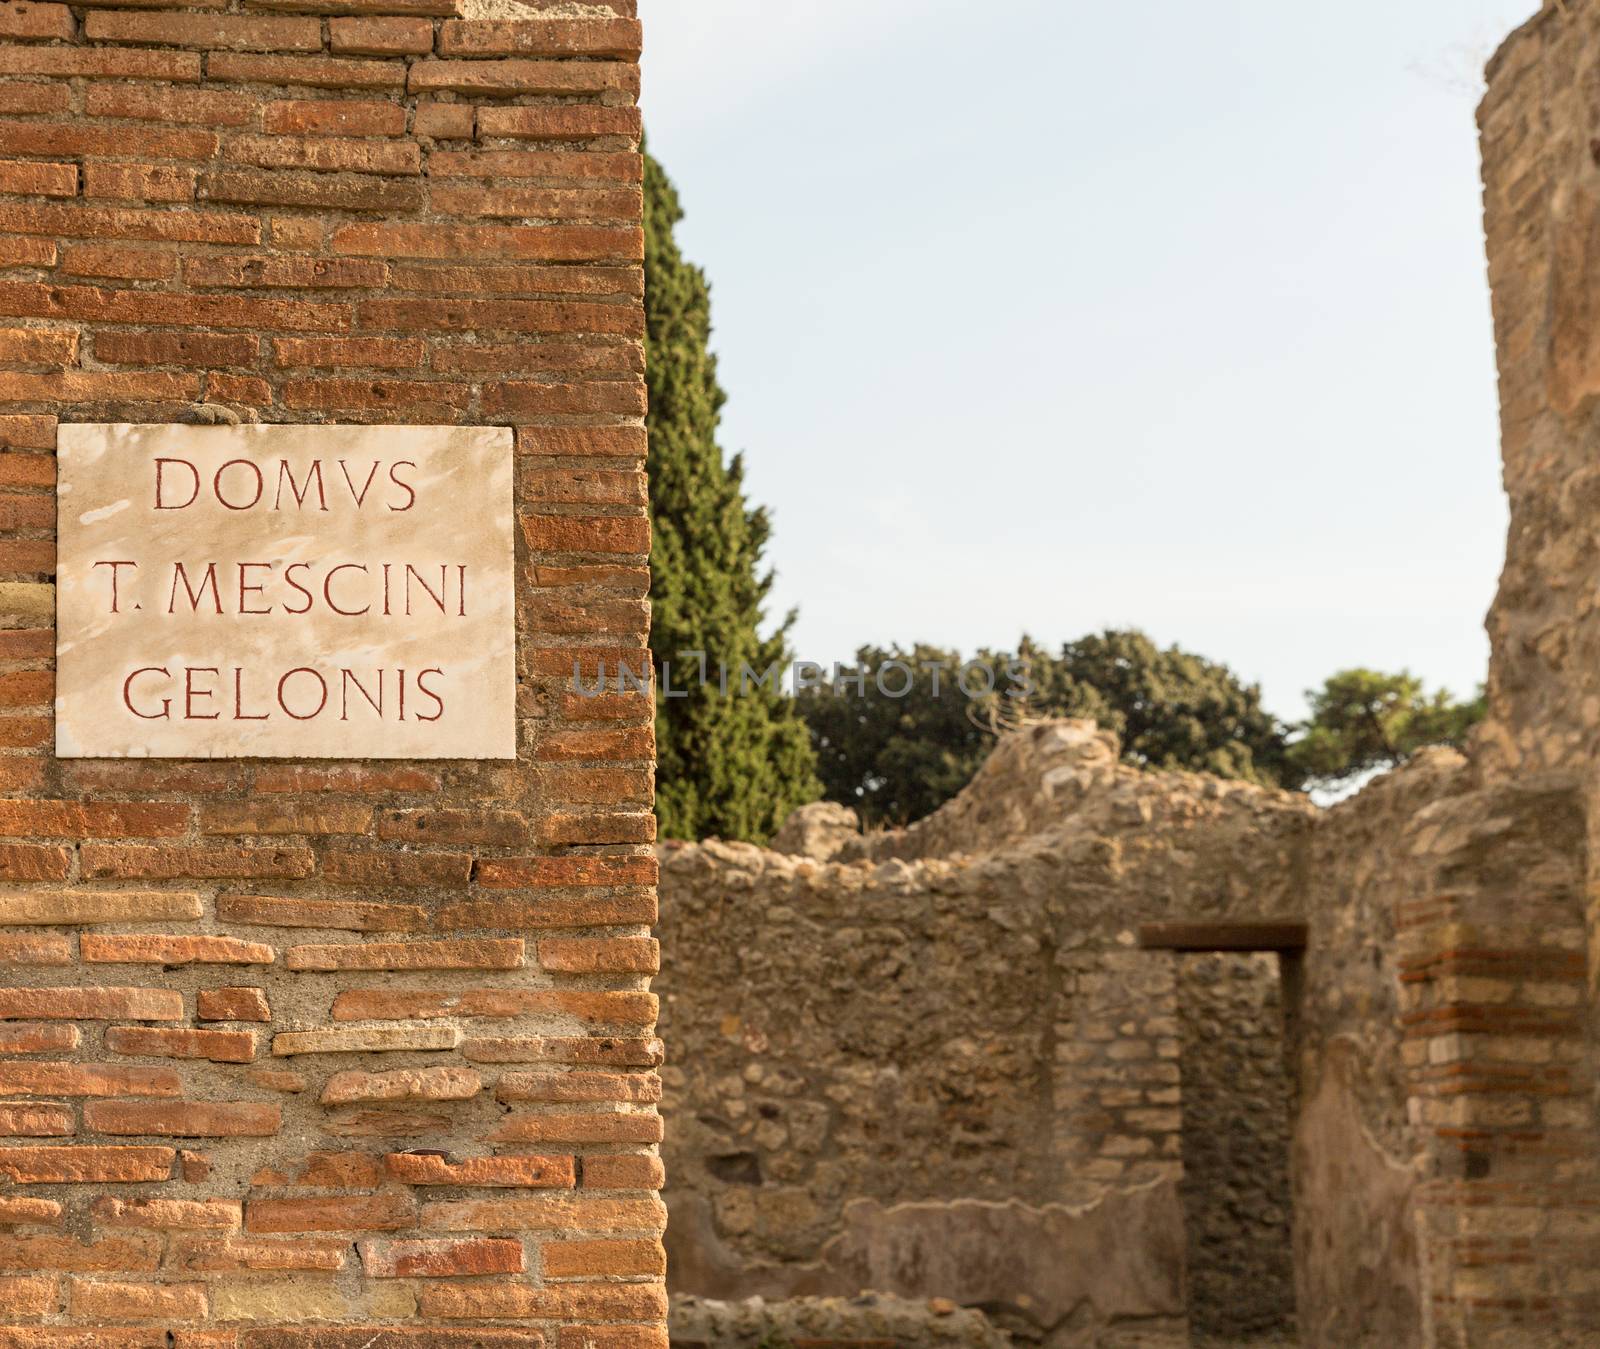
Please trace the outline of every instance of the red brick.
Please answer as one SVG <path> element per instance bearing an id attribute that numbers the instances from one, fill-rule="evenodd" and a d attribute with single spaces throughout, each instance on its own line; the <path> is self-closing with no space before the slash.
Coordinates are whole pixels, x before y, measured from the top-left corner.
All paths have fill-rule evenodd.
<path id="1" fill-rule="evenodd" d="M 406 87 L 413 93 L 452 91 L 481 96 L 623 94 L 635 99 L 639 91 L 638 67 L 622 62 L 505 59 L 501 60 L 423 60 L 410 65 Z"/>
<path id="2" fill-rule="evenodd" d="M 488 107 L 479 110 L 478 132 L 480 139 L 576 140 L 607 136 L 637 139 L 641 128 L 639 110 L 631 107 L 584 105 Z"/>
<path id="3" fill-rule="evenodd" d="M 26 154 L 77 155 L 113 155 L 202 160 L 215 154 L 218 142 L 212 132 L 189 130 L 156 130 L 137 127 L 31 122 L 0 122 L 0 150 Z"/>
<path id="4" fill-rule="evenodd" d="M 14 0 L 0 9 L 0 38 L 11 40 L 72 40 L 75 35 L 75 27 L 70 9 L 65 4 L 45 3 L 31 3 L 26 0 Z"/>
<path id="5" fill-rule="evenodd" d="M 657 905 L 653 894 L 612 896 L 598 895 L 575 899 L 544 897 L 533 899 L 481 900 L 443 906 L 437 913 L 435 924 L 440 931 L 491 930 L 512 930 L 530 928 L 563 928 L 605 925 L 647 925 L 655 922 Z"/>
<path id="6" fill-rule="evenodd" d="M 77 244 L 67 246 L 62 253 L 61 270 L 68 275 L 108 278 L 144 280 L 166 280 L 176 275 L 178 254 L 171 251 L 113 245 Z M 96 355 L 104 342 L 122 337 L 130 339 L 147 338 L 147 334 L 103 334 L 96 334 Z"/>
<path id="7" fill-rule="evenodd" d="M 302 878 L 315 871 L 315 855 L 305 847 L 187 846 L 156 846 L 85 844 L 81 851 L 83 875 L 96 878 L 215 879 Z"/>
<path id="8" fill-rule="evenodd" d="M 437 1154 L 417 1153 L 391 1153 L 384 1159 L 388 1174 L 394 1179 L 410 1185 L 425 1186 L 509 1187 L 522 1188 L 571 1188 L 575 1182 L 574 1161 L 569 1155 L 552 1157 L 523 1155 L 466 1158 L 453 1161 Z"/>
<path id="9" fill-rule="evenodd" d="M 246 1205 L 246 1229 L 252 1232 L 273 1233 L 304 1232 L 349 1232 L 383 1230 L 403 1230 L 417 1226 L 416 1203 L 408 1196 L 393 1193 L 368 1196 L 348 1195 L 326 1198 L 282 1199 L 252 1199 Z"/>
<path id="10" fill-rule="evenodd" d="M 201 807 L 200 832 L 207 834 L 283 835 L 288 834 L 329 835 L 365 834 L 371 822 L 372 807 L 359 803 L 336 803 L 304 805 L 246 799 Z"/>
<path id="11" fill-rule="evenodd" d="M 25 1023 L 6 1025 L 0 1023 L 0 1053 L 9 1055 L 69 1051 L 76 1048 L 80 1041 L 80 1034 L 76 1026 Z"/>
<path id="12" fill-rule="evenodd" d="M 323 858 L 323 877 L 332 885 L 389 885 L 407 887 L 454 887 L 466 885 L 470 876 L 471 858 L 467 853 L 444 852 L 437 853 L 330 851 Z"/>
<path id="13" fill-rule="evenodd" d="M 521 187 L 438 184 L 430 192 L 430 201 L 435 211 L 460 217 L 492 217 L 542 219 L 614 221 L 636 219 L 639 211 L 639 191 L 635 188 L 600 189 L 557 187 Z"/>
<path id="14" fill-rule="evenodd" d="M 438 791 L 442 784 L 436 771 L 412 767 L 384 767 L 349 765 L 333 767 L 290 765 L 258 769 L 254 785 L 258 792 L 319 792 L 359 794 L 417 793 Z"/>
<path id="15" fill-rule="evenodd" d="M 0 1198 L 0 1227 L 30 1225 L 54 1225 L 60 1222 L 63 1208 L 56 1201 L 28 1198 Z"/>
<path id="16" fill-rule="evenodd" d="M 390 17 L 336 17 L 329 20 L 330 50 L 337 55 L 423 55 L 432 51 L 434 40 L 433 24 L 424 18 Z"/>
<path id="17" fill-rule="evenodd" d="M 653 1038 L 628 1038 L 613 1036 L 543 1036 L 514 1038 L 475 1038 L 464 1041 L 459 1048 L 463 1057 L 474 1062 L 516 1062 L 570 1063 L 618 1067 L 653 1067 L 660 1064 L 663 1054 L 661 1042 Z"/>
<path id="18" fill-rule="evenodd" d="M 191 807 L 179 804 L 0 800 L 0 833 L 74 838 L 159 837 L 182 834 L 188 826 Z"/>
<path id="19" fill-rule="evenodd" d="M 642 231 L 634 227 L 598 226 L 478 226 L 393 222 L 348 224 L 335 231 L 331 242 L 334 252 L 357 256 L 435 258 L 498 258 L 580 262 L 606 260 L 637 262 L 642 260 Z"/>
<path id="20" fill-rule="evenodd" d="M 198 83 L 201 77 L 201 58 L 196 54 L 76 47 L 0 47 L 0 75 L 33 75 L 111 79 L 140 79 L 174 83 Z"/>
<path id="21" fill-rule="evenodd" d="M 524 517 L 523 530 L 531 549 L 553 552 L 582 553 L 645 554 L 650 550 L 650 522 L 645 516 L 557 516 L 542 515 Z"/>
<path id="22" fill-rule="evenodd" d="M 277 1241 L 235 1236 L 218 1238 L 173 1238 L 169 1258 L 170 1268 L 189 1272 L 228 1273 L 248 1272 L 337 1272 L 345 1267 L 349 1244 L 342 1240 L 312 1239 Z"/>
<path id="23" fill-rule="evenodd" d="M 0 1134 L 9 1137 L 69 1137 L 77 1131 L 73 1112 L 65 1107 L 54 1105 L 28 1105 L 0 1104 Z"/>
<path id="24" fill-rule="evenodd" d="M 253 365 L 258 358 L 260 342 L 255 335 L 226 335 L 182 332 L 152 333 L 102 332 L 96 334 L 94 344 L 95 358 L 106 363 L 142 365 L 178 365 L 210 369 Z"/>
<path id="25" fill-rule="evenodd" d="M 77 195 L 78 171 L 76 164 L 15 160 L 0 160 L 0 192 L 33 195 L 71 197 Z M 6 143 L 0 136 L 0 147 Z M 7 12 L 0 6 L 0 14 Z"/>
<path id="26" fill-rule="evenodd" d="M 438 49 L 441 56 L 481 56 L 514 55 L 605 57 L 633 60 L 639 56 L 642 44 L 642 30 L 638 19 L 585 19 L 569 20 L 534 18 L 498 22 L 448 20 L 440 26 Z"/>
<path id="27" fill-rule="evenodd" d="M 24 932 L 0 934 L 0 963 L 18 965 L 43 966 L 62 966 L 74 963 L 71 942 L 65 934 Z"/>
<path id="28" fill-rule="evenodd" d="M 170 1097 L 179 1094 L 182 1082 L 172 1069 L 55 1062 L 0 1062 L 0 1095 L 35 1096 L 76 1096 L 99 1097 L 126 1095 Z"/>
<path id="29" fill-rule="evenodd" d="M 281 1107 L 271 1104 L 188 1101 L 149 1103 L 116 1100 L 90 1102 L 84 1108 L 84 1126 L 86 1130 L 120 1136 L 235 1137 L 265 1137 L 275 1135 L 281 1127 Z"/>
<path id="30" fill-rule="evenodd" d="M 650 1104 L 661 1100 L 661 1079 L 657 1073 L 544 1070 L 502 1073 L 496 1087 L 496 1098 L 502 1101 L 621 1103 Z M 510 1042 L 469 1041 L 462 1047 L 465 1055 L 481 1061 L 492 1061 L 501 1057 L 492 1050 L 497 1044 Z"/>
<path id="31" fill-rule="evenodd" d="M 519 939 L 485 939 L 461 941 L 420 941 L 401 943 L 361 943 L 293 946 L 286 952 L 286 968 L 299 971 L 517 969 L 523 965 L 525 944 Z"/>
<path id="32" fill-rule="evenodd" d="M 29 328 L 2 328 L 0 332 L 0 360 L 8 364 L 60 367 L 73 364 L 77 358 L 79 336 L 76 329 Z"/>
<path id="33" fill-rule="evenodd" d="M 346 89 L 400 88 L 404 86 L 406 67 L 402 61 L 353 60 L 321 57 L 259 56 L 219 52 L 208 58 L 207 73 L 212 82 L 234 82 Z"/>
<path id="34" fill-rule="evenodd" d="M 659 868 L 654 857 L 617 858 L 582 856 L 558 856 L 497 859 L 479 861 L 475 878 L 481 886 L 493 888 L 534 888 L 588 886 L 650 885 L 656 884 Z"/>
<path id="35" fill-rule="evenodd" d="M 640 314 L 627 306 L 520 300 L 475 300 L 369 299 L 361 302 L 360 321 L 365 326 L 409 332 L 424 329 L 436 332 L 523 332 L 540 334 L 581 332 L 589 334 L 616 333 L 629 337 L 640 327 Z"/>
<path id="36" fill-rule="evenodd" d="M 407 1328 L 392 1324 L 355 1326 L 279 1327 L 247 1330 L 244 1349 L 547 1349 L 548 1342 L 543 1332 L 532 1329 L 452 1328 L 437 1326 Z"/>
<path id="37" fill-rule="evenodd" d="M 208 90 L 149 88 L 112 84 L 92 84 L 87 87 L 85 104 L 88 115 L 105 117 L 200 125 L 209 127 L 250 125 L 256 122 L 260 103 L 245 95 Z"/>
<path id="38" fill-rule="evenodd" d="M 651 1240 L 593 1240 L 544 1243 L 540 1249 L 541 1268 L 547 1277 L 564 1277 L 653 1276 L 659 1278 L 665 1275 L 665 1252 L 660 1242 Z"/>
<path id="39" fill-rule="evenodd" d="M 55 645 L 53 629 L 0 629 L 0 660 L 20 660 L 53 658 Z M 54 417 L 44 418 L 13 416 L 0 416 L 0 439 L 9 438 L 14 446 L 20 442 L 23 431 L 18 423 L 39 423 L 49 426 L 49 447 L 53 449 L 56 423 Z"/>
<path id="40" fill-rule="evenodd" d="M 269 1022 L 271 1017 L 268 1001 L 262 989 L 254 987 L 224 987 L 198 991 L 197 996 L 197 1018 L 203 1021 Z"/>
<path id="41" fill-rule="evenodd" d="M 472 139 L 475 129 L 475 109 L 472 105 L 425 101 L 418 104 L 413 121 L 413 130 L 416 135 L 445 139 Z M 430 174 L 433 161 L 430 157 Z"/>
<path id="42" fill-rule="evenodd" d="M 642 180 L 642 158 L 631 152 L 569 151 L 474 150 L 470 151 L 437 151 L 428 158 L 430 178 L 472 177 L 493 178 L 537 178 L 574 183 L 601 181 L 636 184 Z M 550 108 L 537 111 L 576 111 Z M 515 109 L 506 111 L 528 112 L 535 109 Z M 447 108 L 459 105 L 438 105 Z"/>
<path id="43" fill-rule="evenodd" d="M 336 1072 L 328 1080 L 319 1100 L 322 1105 L 341 1105 L 374 1102 L 455 1101 L 471 1099 L 482 1090 L 482 1079 L 476 1071 L 459 1067 L 431 1067 L 427 1068 L 405 1068 L 379 1072 L 348 1070 Z"/>
<path id="44" fill-rule="evenodd" d="M 219 896 L 216 901 L 218 919 L 226 922 L 258 925 L 363 931 L 421 931 L 428 927 L 428 912 L 420 906 L 336 900 L 308 900 L 260 896 Z"/>
<path id="45" fill-rule="evenodd" d="M 0 844 L 0 879 L 14 881 L 63 880 L 70 870 L 70 856 L 65 848 L 57 846 L 25 844 Z"/>
<path id="46" fill-rule="evenodd" d="M 86 934 L 79 939 L 82 959 L 90 963 L 144 963 L 173 967 L 191 964 L 271 964 L 276 957 L 272 947 L 231 937 L 196 935 Z"/>
<path id="47" fill-rule="evenodd" d="M 472 1276 L 525 1272 L 522 1242 L 506 1239 L 484 1238 L 451 1239 L 450 1238 L 389 1241 L 364 1240 L 356 1243 L 364 1268 L 369 1277 L 386 1278 Z"/>
<path id="48" fill-rule="evenodd" d="M 643 427 L 580 427 L 562 428 L 518 428 L 516 446 L 518 454 L 556 455 L 566 457 L 621 457 L 640 458 L 646 453 L 646 434 Z"/>
<path id="49" fill-rule="evenodd" d="M 596 938 L 542 939 L 537 944 L 539 964 L 545 971 L 568 973 L 656 973 L 659 968 L 659 945 L 653 938 Z"/>
<path id="50" fill-rule="evenodd" d="M 256 1039 L 253 1032 L 179 1029 L 117 1026 L 109 1028 L 105 1034 L 105 1046 L 109 1052 L 133 1056 L 203 1059 L 215 1062 L 251 1063 L 256 1055 Z"/>
<path id="51" fill-rule="evenodd" d="M 335 379 L 292 379 L 284 382 L 282 397 L 286 407 L 327 410 L 342 409 L 358 410 L 400 408 L 432 409 L 447 408 L 463 410 L 471 405 L 471 391 L 468 387 L 449 381 L 422 382 L 418 381 Z"/>
<path id="52" fill-rule="evenodd" d="M 53 718 L 15 717 L 0 718 L 0 748 L 11 749 L 42 749 L 52 743 L 54 731 Z M 7 503 L 0 498 L 0 528 L 17 527 L 6 523 L 8 518 Z"/>
<path id="53" fill-rule="evenodd" d="M 165 989 L 129 988 L 0 988 L 0 1019 L 119 1020 L 174 1021 L 183 1017 L 183 998 L 180 993 Z"/>
<path id="54" fill-rule="evenodd" d="M 660 1231 L 665 1225 L 665 1208 L 655 1196 L 639 1199 L 594 1198 L 578 1195 L 538 1195 L 430 1203 L 423 1207 L 421 1227 L 436 1231 L 487 1231 L 542 1230 L 572 1233 Z"/>
<path id="55" fill-rule="evenodd" d="M 57 113 L 66 111 L 70 105 L 70 89 L 64 85 L 48 85 L 28 83 L 0 83 L 0 113 L 10 114 L 47 113 Z"/>
<path id="56" fill-rule="evenodd" d="M 224 51 L 319 51 L 322 45 L 320 22 L 316 19 L 188 14 L 142 14 L 90 9 L 85 21 L 85 37 L 90 41 L 121 41 L 170 45 Z"/>
<path id="57" fill-rule="evenodd" d="M 286 100 L 269 103 L 264 110 L 263 130 L 276 135 L 398 136 L 405 134 L 407 118 L 405 108 L 398 103 L 347 99 L 333 100 Z"/>
<path id="58" fill-rule="evenodd" d="M 402 992 L 376 989 L 358 989 L 341 992 L 334 999 L 332 1014 L 335 1021 L 380 1019 L 511 1018 L 529 1015 L 569 1016 L 596 1025 L 653 1025 L 656 1013 L 656 995 L 646 993 L 508 989 L 469 989 L 458 993 L 423 991 Z"/>
<path id="59" fill-rule="evenodd" d="M 71 238 L 122 239 L 229 244 L 254 244 L 260 241 L 260 222 L 252 216 L 214 212 L 150 210 L 57 203 L 0 203 L 0 229 L 27 234 L 58 234 Z M 10 283 L 0 293 L 0 310 L 20 316 L 51 313 L 50 308 L 34 308 L 50 296 L 52 290 L 36 283 Z M 158 311 L 138 307 L 132 311 L 111 309 L 85 316 L 117 321 L 117 313 L 129 314 L 119 321 L 139 322 Z M 68 299 L 80 301 L 106 297 L 106 292 L 73 291 Z M 123 295 L 121 302 L 164 298 Z"/>
<path id="60" fill-rule="evenodd" d="M 0 1174 L 8 1175 L 14 1183 L 126 1183 L 168 1180 L 175 1153 L 166 1147 L 54 1145 L 43 1147 L 0 1147 Z M 108 1249 L 142 1253 L 152 1248 L 136 1237 L 114 1242 L 95 1243 Z M 109 1263 L 103 1268 L 154 1268 L 153 1260 L 147 1267 L 142 1260 L 138 1263 Z M 8 1243 L 0 1243 L 0 1265 L 16 1266 L 16 1261 L 4 1259 L 3 1252 Z M 63 1263 L 60 1268 L 90 1268 Z"/>
<path id="61" fill-rule="evenodd" d="M 104 1226 L 158 1230 L 209 1230 L 236 1231 L 242 1223 L 242 1206 L 239 1201 L 216 1198 L 197 1200 L 154 1198 L 125 1199 L 103 1196 L 93 1201 L 90 1210 L 95 1223 Z"/>
<path id="62" fill-rule="evenodd" d="M 427 349 L 421 341 L 377 338 L 280 338 L 273 341 L 274 360 L 277 366 L 291 368 L 369 368 L 416 369 L 422 367 Z"/>
<path id="63" fill-rule="evenodd" d="M 92 198 L 156 201 L 191 201 L 195 196 L 196 173 L 194 169 L 167 165 L 133 164 L 92 164 L 85 166 L 84 196 Z"/>
<path id="64" fill-rule="evenodd" d="M 422 808 L 384 811 L 378 819 L 376 832 L 379 839 L 440 844 L 458 844 L 498 846 L 515 846 L 528 841 L 530 831 L 527 820 L 520 812 L 501 810 L 460 810 Z"/>
<path id="65" fill-rule="evenodd" d="M 0 268 L 33 267 L 50 267 L 56 263 L 56 249 L 53 241 L 27 238 L 0 238 Z"/>
<path id="66" fill-rule="evenodd" d="M 554 1143 L 580 1145 L 594 1143 L 631 1143 L 652 1144 L 661 1142 L 662 1130 L 660 1117 L 644 1114 L 596 1113 L 563 1115 L 546 1114 L 505 1116 L 486 1136 L 488 1140 L 498 1142 Z"/>
<path id="67" fill-rule="evenodd" d="M 8 1316 L 31 1319 L 53 1313 L 58 1309 L 59 1297 L 56 1279 L 40 1277 L 12 1277 L 0 1276 L 0 1308 Z"/>
<path id="68" fill-rule="evenodd" d="M 82 286 L 38 286 L 0 283 L 0 303 L 28 316 L 74 318 L 105 322 L 167 326 L 202 324 L 224 328 L 336 330 L 349 326 L 350 312 L 347 305 L 227 295 L 183 295 L 149 291 L 115 290 Z M 63 379 L 57 398 L 72 385 L 92 384 L 85 372 L 74 381 Z"/>
<path id="69" fill-rule="evenodd" d="M 45 374 L 0 373 L 0 401 L 94 402 L 99 401 L 153 401 L 178 402 L 192 399 L 200 391 L 196 376 L 159 373 L 67 370 Z"/>
<path id="70" fill-rule="evenodd" d="M 252 169 L 234 172 L 214 172 L 203 174 L 196 187 L 198 200 L 258 206 L 316 207 L 349 211 L 371 211 L 394 215 L 413 212 L 422 206 L 422 188 L 417 182 L 381 178 L 359 173 L 305 172 L 278 171 L 268 175 Z"/>
<path id="71" fill-rule="evenodd" d="M 71 1281 L 69 1308 L 71 1316 L 100 1320 L 140 1320 L 189 1321 L 203 1319 L 209 1310 L 204 1284 L 178 1284 L 90 1282 L 76 1279 Z"/>
<path id="72" fill-rule="evenodd" d="M 306 169 L 324 172 L 343 171 L 372 174 L 416 175 L 422 171 L 419 146 L 409 141 L 375 141 L 320 135 L 298 138 L 282 135 L 236 137 L 224 146 L 224 158 L 234 162 L 269 168 Z"/>
<path id="73" fill-rule="evenodd" d="M 418 1295 L 420 1312 L 424 1317 L 527 1319 L 665 1320 L 667 1295 L 660 1284 L 576 1284 L 541 1288 L 504 1281 L 478 1283 L 424 1285 Z"/>

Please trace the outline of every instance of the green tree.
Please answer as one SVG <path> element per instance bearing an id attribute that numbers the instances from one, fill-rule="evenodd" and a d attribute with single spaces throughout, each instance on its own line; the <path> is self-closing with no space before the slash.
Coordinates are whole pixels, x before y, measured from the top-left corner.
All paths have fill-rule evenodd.
<path id="1" fill-rule="evenodd" d="M 716 438 L 723 401 L 712 353 L 709 286 L 702 270 L 683 259 L 673 229 L 683 214 L 676 191 L 657 161 L 647 153 L 644 160 L 645 290 L 650 498 L 653 529 L 651 654 L 657 671 L 658 821 L 664 837 L 763 840 L 792 810 L 819 794 L 809 736 L 792 700 L 770 685 L 730 697 L 688 678 L 689 652 L 704 652 L 714 673 L 720 660 L 736 675 L 742 664 L 760 671 L 788 660 L 788 631 L 794 615 L 767 637 L 760 630 L 773 575 L 761 565 L 771 526 L 766 511 L 745 503 L 742 457 L 725 460 Z M 667 697 L 661 678 L 664 661 L 672 663 L 672 686 L 688 696 Z"/>
<path id="2" fill-rule="evenodd" d="M 925 816 L 967 783 L 993 747 L 995 729 L 1025 716 L 1084 716 L 1119 734 L 1126 761 L 1148 767 L 1209 772 L 1269 785 L 1297 786 L 1298 772 L 1286 759 L 1286 728 L 1262 708 L 1258 688 L 1244 684 L 1226 667 L 1175 647 L 1163 649 L 1137 631 L 1109 631 L 1067 643 L 1055 654 L 1024 636 L 1015 653 L 981 651 L 973 658 L 995 672 L 993 691 L 984 693 L 985 680 L 973 676 L 962 689 L 960 653 L 929 646 L 860 648 L 851 671 L 803 692 L 799 700 L 815 741 L 826 797 L 856 807 L 868 825 L 898 825 Z"/>
<path id="3" fill-rule="evenodd" d="M 867 825 L 902 825 L 928 814 L 967 783 L 993 747 L 994 735 L 983 727 L 983 712 L 960 689 L 956 678 L 963 662 L 958 652 L 919 643 L 911 648 L 863 646 L 850 669 L 799 692 L 798 701 L 812 733 L 825 797 L 855 807 Z M 979 659 L 997 659 L 990 653 L 980 653 Z"/>
<path id="4" fill-rule="evenodd" d="M 1270 786 L 1297 787 L 1300 777 L 1287 758 L 1286 727 L 1262 707 L 1259 686 L 1244 684 L 1228 667 L 1173 645 L 1163 649 L 1138 630 L 1109 630 L 1066 643 L 1053 661 L 1038 663 L 1041 691 L 1037 702 L 1053 715 L 1089 716 L 1121 738 L 1124 759 L 1146 767 L 1204 772 Z"/>
<path id="5" fill-rule="evenodd" d="M 1337 789 L 1368 773 L 1396 766 L 1428 744 L 1462 746 L 1471 728 L 1484 718 L 1485 700 L 1482 689 L 1471 701 L 1457 701 L 1445 688 L 1427 692 L 1422 681 L 1405 670 L 1393 675 L 1354 667 L 1331 675 L 1320 689 L 1307 691 L 1311 713 L 1289 750 L 1289 758 L 1303 778 L 1323 789 Z"/>

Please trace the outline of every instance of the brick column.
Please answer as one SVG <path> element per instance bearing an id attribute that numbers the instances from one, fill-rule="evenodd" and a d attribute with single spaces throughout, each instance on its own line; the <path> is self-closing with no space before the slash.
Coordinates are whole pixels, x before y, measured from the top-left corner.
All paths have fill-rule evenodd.
<path id="1" fill-rule="evenodd" d="M 0 1345 L 138 1349 L 391 1349 L 395 1346 L 638 1349 L 665 1344 L 656 1072 L 651 706 L 639 693 L 584 699 L 569 691 L 575 663 L 645 659 L 648 529 L 644 477 L 638 47 L 632 0 L 610 0 L 611 16 L 461 22 L 441 0 L 299 0 L 251 9 L 230 1 L 187 9 L 11 4 L 0 15 L 0 965 Z M 56 760 L 51 754 L 56 423 L 192 419 L 197 401 L 270 422 L 514 425 L 517 437 L 519 738 L 516 762 Z"/>

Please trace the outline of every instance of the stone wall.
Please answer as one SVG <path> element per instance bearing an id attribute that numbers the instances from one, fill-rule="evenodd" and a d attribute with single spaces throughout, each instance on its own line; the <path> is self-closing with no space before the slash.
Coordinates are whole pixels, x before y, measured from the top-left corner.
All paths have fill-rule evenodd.
<path id="1" fill-rule="evenodd" d="M 513 22 L 458 21 L 436 0 L 308 0 L 252 8 L 219 1 L 185 8 L 9 4 L 0 16 L 0 808 L 0 1340 L 7 1346 L 576 1346 L 627 1349 L 664 1342 L 654 996 L 651 712 L 643 696 L 584 700 L 565 692 L 575 661 L 640 657 L 647 623 L 636 23 L 627 0 Z M 514 763 L 61 761 L 51 755 L 56 421 L 243 420 L 514 425 L 517 437 L 519 737 Z"/>
<path id="2" fill-rule="evenodd" d="M 1005 740 L 963 797 L 906 835 L 854 836 L 825 807 L 808 810 L 782 837 L 825 855 L 808 857 L 716 843 L 662 849 L 663 1027 L 680 1050 L 664 1072 L 671 1288 L 708 1297 L 886 1294 L 976 1306 L 1013 1334 L 1054 1345 L 1239 1341 L 1294 1334 L 1311 1346 L 1583 1343 L 1595 1328 L 1592 1062 L 1581 998 L 1584 837 L 1580 796 L 1559 777 L 1482 785 L 1462 755 L 1435 749 L 1324 813 L 1297 797 L 1192 775 L 1142 773 L 1116 764 L 1114 741 L 1083 723 L 1048 723 Z M 1308 924 L 1305 954 L 1174 954 L 1137 945 L 1141 922 L 1298 917 Z M 999 847 L 967 850 L 984 827 L 996 830 Z"/>
<path id="3" fill-rule="evenodd" d="M 1191 775 L 1145 774 L 1118 764 L 1114 739 L 1083 723 L 1050 723 L 1006 740 L 962 797 L 908 835 L 834 839 L 835 858 L 813 858 L 719 843 L 662 848 L 663 1033 L 678 1048 L 664 1071 L 671 1286 L 710 1297 L 852 1294 L 863 1288 L 908 1297 L 939 1296 L 982 1309 L 1011 1330 L 1058 1344 L 1099 1342 L 1106 1333 L 1181 1338 L 1185 1308 L 1180 956 L 1137 948 L 1134 930 L 1145 920 L 1299 913 L 1314 811 L 1302 798 Z M 966 851 L 966 841 L 988 828 L 1003 840 L 994 850 Z M 1285 1215 L 1259 1212 L 1242 1225 L 1266 1221 L 1281 1243 Z"/>

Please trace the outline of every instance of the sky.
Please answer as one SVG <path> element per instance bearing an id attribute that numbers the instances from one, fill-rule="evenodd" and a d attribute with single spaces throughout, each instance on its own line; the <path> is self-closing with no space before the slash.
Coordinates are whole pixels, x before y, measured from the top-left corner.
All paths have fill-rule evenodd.
<path id="1" fill-rule="evenodd" d="M 1483 63 L 1536 0 L 1349 0 L 1335 7 L 1268 0 L 1015 0 L 1003 7 L 962 0 L 643 0 L 645 126 L 687 209 L 679 243 L 712 281 L 714 345 L 727 395 L 721 444 L 746 456 L 748 496 L 773 512 L 774 615 L 796 606 L 795 654 L 827 666 L 867 642 L 1010 648 L 1024 631 L 1049 646 L 1106 627 L 1135 627 L 1230 665 L 1283 717 L 1302 715 L 1304 691 L 1342 667 L 1403 668 L 1464 694 L 1485 678 L 1484 614 L 1493 596 L 1506 530 L 1474 116 Z"/>

